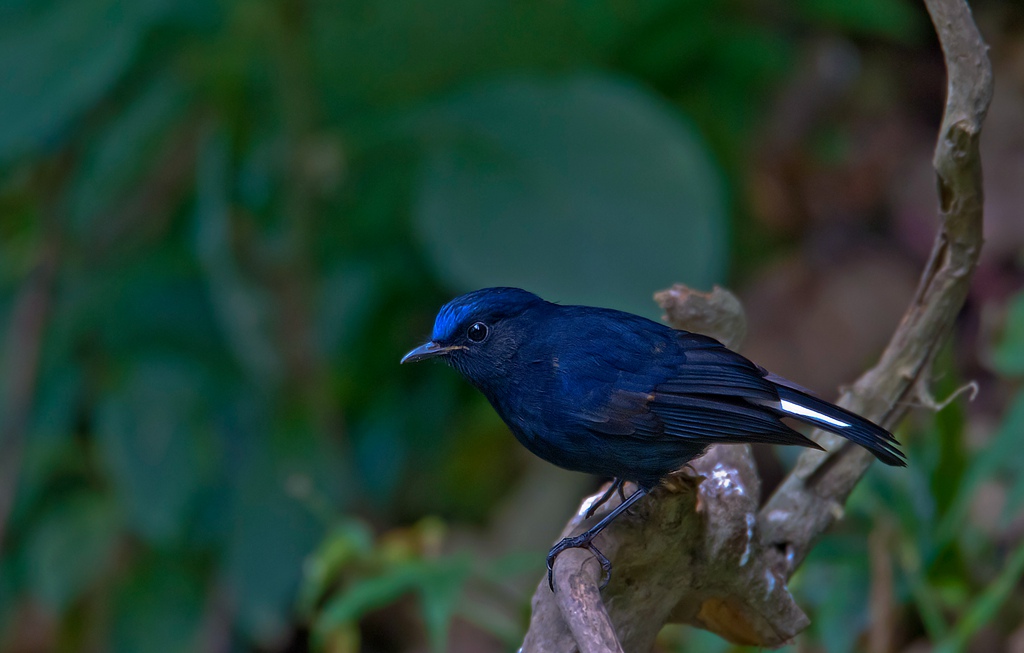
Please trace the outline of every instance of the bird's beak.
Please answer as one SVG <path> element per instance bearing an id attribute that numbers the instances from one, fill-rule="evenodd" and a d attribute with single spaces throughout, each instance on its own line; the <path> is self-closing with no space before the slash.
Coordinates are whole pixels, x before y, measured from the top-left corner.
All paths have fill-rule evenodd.
<path id="1" fill-rule="evenodd" d="M 444 347 L 432 341 L 430 341 L 416 348 L 409 352 L 401 359 L 400 364 L 415 362 L 439 356 L 456 349 L 460 349 L 463 347 L 455 346 Z"/>

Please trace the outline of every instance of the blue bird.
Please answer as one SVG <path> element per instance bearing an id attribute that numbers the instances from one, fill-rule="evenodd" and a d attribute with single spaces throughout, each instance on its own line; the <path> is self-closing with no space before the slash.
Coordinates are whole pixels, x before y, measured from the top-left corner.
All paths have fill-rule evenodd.
<path id="1" fill-rule="evenodd" d="M 780 419 L 791 418 L 840 435 L 866 448 L 887 465 L 906 466 L 893 434 L 856 414 L 815 397 L 792 382 L 772 374 L 708 336 L 674 329 L 636 315 L 610 309 L 554 304 L 518 288 L 487 288 L 462 295 L 439 309 L 430 341 L 403 356 L 401 363 L 441 357 L 484 394 L 518 440 L 534 454 L 562 468 L 614 478 L 614 485 L 588 510 L 587 518 L 628 480 L 638 489 L 586 533 L 559 541 L 547 554 L 548 581 L 553 590 L 553 563 L 558 554 L 571 547 L 591 550 L 610 579 L 611 564 L 592 542 L 609 523 L 652 490 L 667 475 L 702 454 L 712 445 L 726 443 L 767 443 L 821 448 Z"/>

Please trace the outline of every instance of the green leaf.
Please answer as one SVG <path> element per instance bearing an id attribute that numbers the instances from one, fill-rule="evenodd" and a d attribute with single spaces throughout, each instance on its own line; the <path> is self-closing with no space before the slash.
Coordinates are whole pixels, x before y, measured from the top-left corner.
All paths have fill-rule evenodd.
<path id="1" fill-rule="evenodd" d="M 1024 478 L 1018 477 L 1015 482 L 1011 487 L 1007 494 L 1006 503 L 1003 513 L 1003 519 L 1008 521 L 1016 514 L 1024 504 Z"/>
<path id="2" fill-rule="evenodd" d="M 317 303 L 316 333 L 318 349 L 331 359 L 337 359 L 340 353 L 360 343 L 355 337 L 368 322 L 382 286 L 379 270 L 369 265 L 348 265 L 336 265 L 323 275 Z"/>
<path id="3" fill-rule="evenodd" d="M 451 558 L 428 565 L 419 583 L 419 591 L 424 619 L 432 649 L 437 653 L 443 653 L 447 648 L 447 638 L 450 623 L 465 584 L 471 570 L 470 560 L 462 556 Z"/>
<path id="4" fill-rule="evenodd" d="M 310 493 L 323 492 L 320 468 L 338 464 L 334 455 L 310 445 L 313 434 L 299 431 L 279 433 L 279 438 L 270 437 L 264 424 L 248 424 L 243 441 L 235 445 L 245 448 L 239 454 L 239 476 L 233 480 L 235 493 L 229 515 L 230 530 L 225 559 L 225 575 L 235 600 L 240 627 L 255 641 L 268 644 L 282 637 L 288 630 L 304 563 L 324 534 L 323 524 L 316 517 L 306 498 L 297 496 L 296 487 L 303 487 Z M 252 416 L 264 420 L 256 410 Z"/>
<path id="5" fill-rule="evenodd" d="M 177 361 L 153 359 L 136 364 L 119 386 L 102 399 L 97 409 L 96 426 L 100 453 L 119 491 L 119 496 L 136 531 L 155 542 L 171 542 L 180 537 L 189 503 L 199 486 L 202 473 L 204 426 L 208 419 L 203 401 L 204 378 L 200 370 Z"/>
<path id="6" fill-rule="evenodd" d="M 651 292 L 679 280 L 703 288 L 723 279 L 726 266 L 726 207 L 722 177 L 690 123 L 642 88 L 598 75 L 547 79 L 513 78 L 487 83 L 446 100 L 420 119 L 419 130 L 428 147 L 415 206 L 416 227 L 437 269 L 455 288 L 467 289 L 491 285 L 520 285 L 552 300 L 608 305 L 654 316 Z"/>
<path id="7" fill-rule="evenodd" d="M 899 547 L 899 559 L 907 582 L 926 632 L 932 640 L 943 638 L 948 630 L 938 592 L 931 584 L 924 567 L 918 543 L 907 537 L 903 537 Z"/>
<path id="8" fill-rule="evenodd" d="M 417 563 L 409 562 L 394 567 L 381 574 L 351 584 L 326 604 L 315 624 L 314 635 L 320 641 L 326 641 L 330 633 L 337 629 L 342 629 L 358 620 L 362 615 L 390 604 L 410 591 L 416 586 L 420 568 Z"/>
<path id="9" fill-rule="evenodd" d="M 986 450 L 986 457 L 991 456 L 994 465 L 995 460 L 1001 461 L 1011 483 L 1007 495 L 1003 515 L 1004 520 L 1012 519 L 1024 504 L 1024 476 L 1019 473 L 1024 460 L 1024 454 L 1020 446 L 1020 434 L 1024 432 L 1024 391 L 1020 391 L 1003 418 L 1003 422 Z M 994 448 L 996 453 L 988 454 Z"/>
<path id="10" fill-rule="evenodd" d="M 1006 320 L 1001 337 L 991 352 L 991 364 L 999 373 L 1009 376 L 1024 376 L 1024 293 L 1019 293 L 1008 303 Z"/>
<path id="11" fill-rule="evenodd" d="M 905 0 L 859 0 L 853 3 L 846 0 L 802 0 L 796 4 L 799 11 L 807 18 L 817 23 L 836 26 L 846 31 L 871 36 L 882 36 L 899 43 L 914 43 L 925 33 L 926 21 L 924 13 Z"/>
<path id="12" fill-rule="evenodd" d="M 159 75 L 106 124 L 104 128 L 86 148 L 71 186 L 67 216 L 76 230 L 88 234 L 104 223 L 111 208 L 125 192 L 130 190 L 150 167 L 161 145 L 165 142 L 169 128 L 186 107 L 184 88 L 172 75 Z"/>
<path id="13" fill-rule="evenodd" d="M 416 591 L 420 596 L 425 623 L 433 650 L 439 652 L 445 650 L 448 627 L 463 587 L 471 571 L 469 560 L 461 556 L 437 560 L 419 560 L 399 563 L 377 575 L 356 582 L 348 586 L 326 605 L 314 627 L 315 637 L 321 642 L 327 641 L 333 631 L 346 629 L 367 613 L 390 604 L 411 591 Z"/>
<path id="14" fill-rule="evenodd" d="M 1024 449 L 1020 445 L 1020 435 L 1024 430 L 1024 391 L 1020 391 L 1009 406 L 998 429 L 986 447 L 972 458 L 952 504 L 937 529 L 937 539 L 943 543 L 951 541 L 962 534 L 962 526 L 967 518 L 972 496 L 980 484 L 1000 474 L 1005 474 L 1015 481 L 1009 492 L 1006 508 L 1007 512 L 1016 506 L 1018 499 L 1024 492 L 1018 471 L 1024 463 Z"/>
<path id="15" fill-rule="evenodd" d="M 407 437 L 403 431 L 401 416 L 392 411 L 383 412 L 379 409 L 352 429 L 353 440 L 352 455 L 354 464 L 363 481 L 361 489 L 370 497 L 372 502 L 382 507 L 391 503 L 404 478 L 403 472 L 407 469 L 410 463 L 411 454 Z"/>
<path id="16" fill-rule="evenodd" d="M 59 614 L 90 585 L 108 573 L 120 527 L 120 520 L 114 503 L 106 497 L 94 494 L 76 494 L 66 498 L 43 514 L 29 536 L 26 546 L 26 572 L 30 591 L 47 609 Z"/>
<path id="17" fill-rule="evenodd" d="M 231 366 L 231 359 L 217 326 L 213 307 L 199 270 L 184 263 L 185 253 L 177 242 L 169 239 L 156 248 L 147 249 L 143 258 L 79 275 L 67 283 L 68 302 L 59 308 L 60 320 L 54 323 L 54 339 L 62 341 L 64 357 L 74 357 L 84 333 L 94 334 L 102 350 L 113 359 L 124 361 L 143 359 L 157 352 L 173 352 L 173 356 L 202 361 L 211 367 L 221 364 Z"/>
<path id="18" fill-rule="evenodd" d="M 63 364 L 45 372 L 40 379 L 37 401 L 34 406 L 31 432 L 33 440 L 43 439 L 52 442 L 60 442 L 71 435 L 83 393 L 83 377 L 81 369 L 74 365 Z"/>
<path id="19" fill-rule="evenodd" d="M 334 527 L 324 540 L 303 564 L 304 575 L 299 602 L 300 611 L 308 615 L 313 611 L 317 603 L 337 580 L 346 567 L 355 561 L 369 556 L 373 549 L 373 534 L 367 526 L 359 521 L 346 519 Z"/>
<path id="20" fill-rule="evenodd" d="M 6 555 L 0 559 L 0 633 L 10 632 L 10 622 L 14 618 L 18 599 L 18 588 L 14 578 L 16 564 L 12 555 Z"/>
<path id="21" fill-rule="evenodd" d="M 848 653 L 853 651 L 857 638 L 868 623 L 867 610 L 870 578 L 866 542 L 861 535 L 834 534 L 819 543 L 810 554 L 805 564 L 794 578 L 795 592 L 802 602 L 813 606 L 812 621 L 812 631 L 823 648 L 830 653 Z M 838 587 L 844 588 L 840 593 L 834 590 Z"/>
<path id="22" fill-rule="evenodd" d="M 255 640 L 266 643 L 279 639 L 289 628 L 289 612 L 300 578 L 301 567 L 306 556 L 316 543 L 321 533 L 317 524 L 297 502 L 270 485 L 264 494 L 251 493 L 237 509 L 227 556 L 227 575 L 238 604 L 238 617 L 241 625 Z"/>
<path id="23" fill-rule="evenodd" d="M 246 278 L 236 263 L 232 245 L 231 207 L 228 194 L 230 167 L 228 145 L 222 133 L 209 138 L 201 153 L 198 170 L 194 244 L 195 254 L 206 274 L 214 308 L 228 347 L 251 376 L 266 388 L 275 385 L 282 375 L 282 361 L 273 344 L 271 306 L 265 292 Z"/>
<path id="24" fill-rule="evenodd" d="M 1024 463 L 1024 450 L 1020 445 L 1020 436 L 1024 431 L 1024 391 L 1020 391 L 1013 399 L 1003 417 L 1003 421 L 984 450 L 974 458 L 966 476 L 965 489 L 972 490 L 979 484 L 1000 472 L 1006 472 L 1015 478 L 1019 477 L 1019 471 Z"/>
<path id="25" fill-rule="evenodd" d="M 63 360 L 61 364 L 41 372 L 29 431 L 18 476 L 18 485 L 9 519 L 12 526 L 33 518 L 54 480 L 70 470 L 85 470 L 89 464 L 82 454 L 81 443 L 72 438 L 84 393 L 83 376 L 79 367 Z"/>
<path id="26" fill-rule="evenodd" d="M 999 574 L 982 592 L 944 640 L 939 642 L 934 649 L 937 653 L 959 653 L 967 649 L 972 636 L 984 627 L 992 623 L 1015 589 L 1019 588 L 1024 571 L 1024 542 L 1019 542 L 1009 555 L 1004 566 Z"/>
<path id="27" fill-rule="evenodd" d="M 344 107 L 365 105 L 379 107 L 417 101 L 462 80 L 497 70 L 519 69 L 566 61 L 580 61 L 588 48 L 571 3 L 522 3 L 488 0 L 439 0 L 427 6 L 417 0 L 370 0 L 362 2 L 311 2 L 315 17 L 311 22 L 311 51 L 319 69 L 318 85 Z"/>
<path id="28" fill-rule="evenodd" d="M 150 653 L 185 653 L 202 649 L 199 639 L 203 622 L 205 597 L 203 582 L 196 570 L 178 561 L 167 559 L 156 559 L 135 568 L 126 585 L 121 588 L 116 599 L 111 639 L 112 649 L 115 653 L 133 653 L 139 651 Z"/>
<path id="29" fill-rule="evenodd" d="M 935 457 L 935 466 L 927 471 L 930 478 L 930 496 L 934 497 L 937 515 L 945 514 L 956 501 L 971 457 L 965 449 L 964 441 L 965 423 L 963 402 L 953 402 L 937 413 L 933 417 L 934 430 L 929 435 L 929 441 L 938 445 L 927 448 Z M 950 396 L 957 391 L 960 384 L 951 347 L 944 347 L 940 352 L 934 365 L 938 378 L 934 391 L 937 396 Z"/>
<path id="30" fill-rule="evenodd" d="M 133 3 L 124 3 L 117 0 L 66 0 L 49 3 L 45 10 L 37 12 L 26 11 L 18 19 L 7 22 L 0 32 L 0 69 L 2 73 L 3 98 L 0 102 L 0 165 L 26 152 L 52 144 L 70 123 L 101 98 L 129 66 L 143 34 L 144 17 Z"/>

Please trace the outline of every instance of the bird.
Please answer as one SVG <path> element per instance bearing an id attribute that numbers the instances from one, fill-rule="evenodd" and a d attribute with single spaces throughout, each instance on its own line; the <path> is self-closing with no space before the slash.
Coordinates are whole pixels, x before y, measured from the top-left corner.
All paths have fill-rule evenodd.
<path id="1" fill-rule="evenodd" d="M 537 456 L 561 468 L 615 479 L 611 486 L 587 511 L 586 519 L 616 491 L 624 500 L 585 533 L 558 541 L 547 554 L 548 585 L 554 592 L 553 567 L 557 555 L 571 547 L 589 550 L 603 567 L 603 588 L 611 577 L 611 563 L 594 544 L 594 538 L 620 515 L 653 490 L 668 475 L 698 457 L 714 444 L 760 443 L 823 448 L 781 420 L 789 418 L 839 435 L 867 449 L 886 465 L 906 466 L 906 459 L 893 435 L 881 426 L 818 397 L 802 387 L 759 366 L 709 336 L 673 328 L 637 315 L 612 309 L 553 303 L 518 287 L 483 288 L 457 297 L 438 310 L 430 340 L 401 357 L 401 364 L 439 358 L 457 371 L 484 395 L 520 443 Z M 637 489 L 626 499 L 622 485 L 628 480 Z"/>

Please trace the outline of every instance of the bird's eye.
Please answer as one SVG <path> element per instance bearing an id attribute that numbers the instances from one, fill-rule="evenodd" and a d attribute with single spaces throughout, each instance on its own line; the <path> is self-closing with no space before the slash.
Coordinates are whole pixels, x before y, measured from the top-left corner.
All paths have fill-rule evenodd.
<path id="1" fill-rule="evenodd" d="M 476 322 L 469 327 L 467 331 L 467 337 L 474 342 L 481 342 L 487 337 L 488 329 L 486 325 L 481 322 Z"/>

